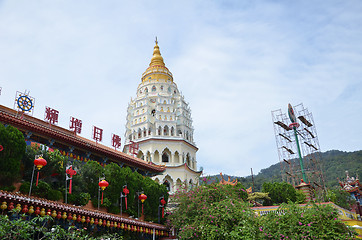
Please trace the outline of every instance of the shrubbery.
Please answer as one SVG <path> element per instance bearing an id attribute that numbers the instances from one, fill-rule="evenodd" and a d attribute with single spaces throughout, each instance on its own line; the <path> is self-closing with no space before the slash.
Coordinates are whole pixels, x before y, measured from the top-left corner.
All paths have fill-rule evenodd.
<path id="1" fill-rule="evenodd" d="M 20 239 L 24 240 L 43 239 L 56 240 L 60 239 L 75 240 L 96 240 L 98 239 L 121 240 L 124 238 L 116 233 L 110 234 L 106 234 L 99 236 L 93 236 L 89 233 L 82 229 L 78 229 L 73 226 L 66 229 L 62 228 L 60 225 L 56 225 L 53 221 L 52 217 L 46 215 L 43 217 L 40 216 L 32 218 L 30 221 L 26 219 L 25 215 L 19 217 L 19 216 L 14 209 L 13 212 L 10 212 L 11 216 L 10 218 L 6 215 L 0 215 L 0 239 Z"/>
<path id="2" fill-rule="evenodd" d="M 179 206 L 171 212 L 168 217 L 168 225 L 177 231 L 181 239 L 198 239 L 202 240 L 225 239 L 328 239 L 353 239 L 354 231 L 350 229 L 339 220 L 337 211 L 329 206 L 312 205 L 301 207 L 294 203 L 283 203 L 277 211 L 260 217 L 251 209 L 251 205 L 244 201 L 247 196 L 240 183 L 236 186 L 212 184 L 205 186 L 201 186 L 188 192 L 182 191 L 175 194 L 172 198 Z"/>

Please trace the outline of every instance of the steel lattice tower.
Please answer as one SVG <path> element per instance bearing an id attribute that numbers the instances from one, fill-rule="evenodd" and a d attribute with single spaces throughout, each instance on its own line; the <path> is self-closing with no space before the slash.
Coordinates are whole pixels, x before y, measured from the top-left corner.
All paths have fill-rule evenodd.
<path id="1" fill-rule="evenodd" d="M 294 106 L 295 115 L 300 126 L 296 130 L 297 136 L 299 140 L 299 143 L 306 176 L 307 180 L 316 191 L 323 191 L 325 187 L 321 162 L 320 148 L 317 134 L 312 114 L 301 104 Z M 274 129 L 280 164 L 282 180 L 287 182 L 295 186 L 299 184 L 302 177 L 301 167 L 298 158 L 298 144 L 293 130 L 290 126 L 291 122 L 286 113 L 283 113 L 281 109 L 272 111 L 272 118 Z"/>

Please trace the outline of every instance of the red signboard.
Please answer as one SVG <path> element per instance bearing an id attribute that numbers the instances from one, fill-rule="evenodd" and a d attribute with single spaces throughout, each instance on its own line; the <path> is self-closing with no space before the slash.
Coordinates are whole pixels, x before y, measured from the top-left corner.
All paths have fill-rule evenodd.
<path id="1" fill-rule="evenodd" d="M 115 134 L 112 134 L 112 146 L 116 149 L 121 147 L 121 137 Z"/>
<path id="2" fill-rule="evenodd" d="M 82 125 L 82 120 L 77 119 L 73 117 L 71 117 L 70 120 L 70 129 L 74 131 L 77 135 L 77 133 L 79 134 L 81 133 Z"/>
<path id="3" fill-rule="evenodd" d="M 58 121 L 59 111 L 56 110 L 49 107 L 46 107 L 45 109 L 45 113 L 44 120 L 50 123 L 51 124 L 58 124 Z"/>
<path id="4" fill-rule="evenodd" d="M 99 141 L 100 142 L 102 141 L 103 129 L 101 129 L 95 126 L 93 126 L 93 139 L 97 142 Z"/>

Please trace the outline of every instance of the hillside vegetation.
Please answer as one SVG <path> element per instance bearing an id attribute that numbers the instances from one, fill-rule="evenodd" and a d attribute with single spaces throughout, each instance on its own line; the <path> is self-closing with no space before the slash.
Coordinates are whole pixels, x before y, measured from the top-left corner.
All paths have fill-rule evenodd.
<path id="1" fill-rule="evenodd" d="M 346 176 L 345 171 L 348 171 L 350 176 L 362 176 L 362 151 L 349 152 L 345 152 L 337 150 L 333 150 L 321 153 L 321 159 L 324 175 L 326 187 L 333 188 L 338 186 L 338 178 L 343 180 Z M 254 175 L 254 191 L 260 191 L 261 187 L 264 182 L 268 182 L 275 181 L 280 182 L 281 180 L 280 167 L 279 163 L 276 163 L 267 168 L 263 169 L 256 175 Z M 230 176 L 231 180 L 236 179 L 240 182 L 247 188 L 253 185 L 251 176 L 242 177 Z M 219 175 L 208 176 L 208 182 L 219 182 L 221 178 Z M 228 175 L 224 174 L 224 178 L 227 179 Z"/>

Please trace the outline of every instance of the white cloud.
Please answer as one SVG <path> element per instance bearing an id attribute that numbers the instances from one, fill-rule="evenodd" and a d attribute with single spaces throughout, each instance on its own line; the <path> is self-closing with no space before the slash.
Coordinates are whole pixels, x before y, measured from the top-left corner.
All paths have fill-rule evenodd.
<path id="1" fill-rule="evenodd" d="M 90 138 L 92 124 L 105 129 L 105 144 L 109 145 L 111 133 L 118 133 L 123 136 L 127 104 L 135 94 L 141 75 L 148 65 L 152 54 L 154 37 L 158 36 L 161 52 L 179 88 L 190 103 L 195 130 L 195 139 L 200 149 L 197 157 L 199 166 L 203 166 L 205 173 L 224 173 L 238 175 L 248 175 L 252 166 L 254 173 L 278 161 L 271 118 L 271 110 L 282 108 L 284 112 L 288 103 L 297 104 L 301 102 L 313 113 L 322 149 L 359 150 L 361 145 L 360 136 L 362 132 L 355 124 L 361 119 L 362 33 L 362 4 L 358 1 L 343 2 L 337 1 L 321 2 L 253 1 L 197 1 L 170 2 L 166 1 L 105 2 L 91 1 L 1 1 L 0 6 L 0 66 L 2 94 L 0 98 L 1 104 L 12 107 L 16 90 L 28 89 L 36 99 L 35 117 L 43 118 L 44 107 L 49 106 L 59 110 L 61 119 L 60 125 L 67 128 L 70 116 L 80 117 L 84 124 L 84 137 Z"/>

